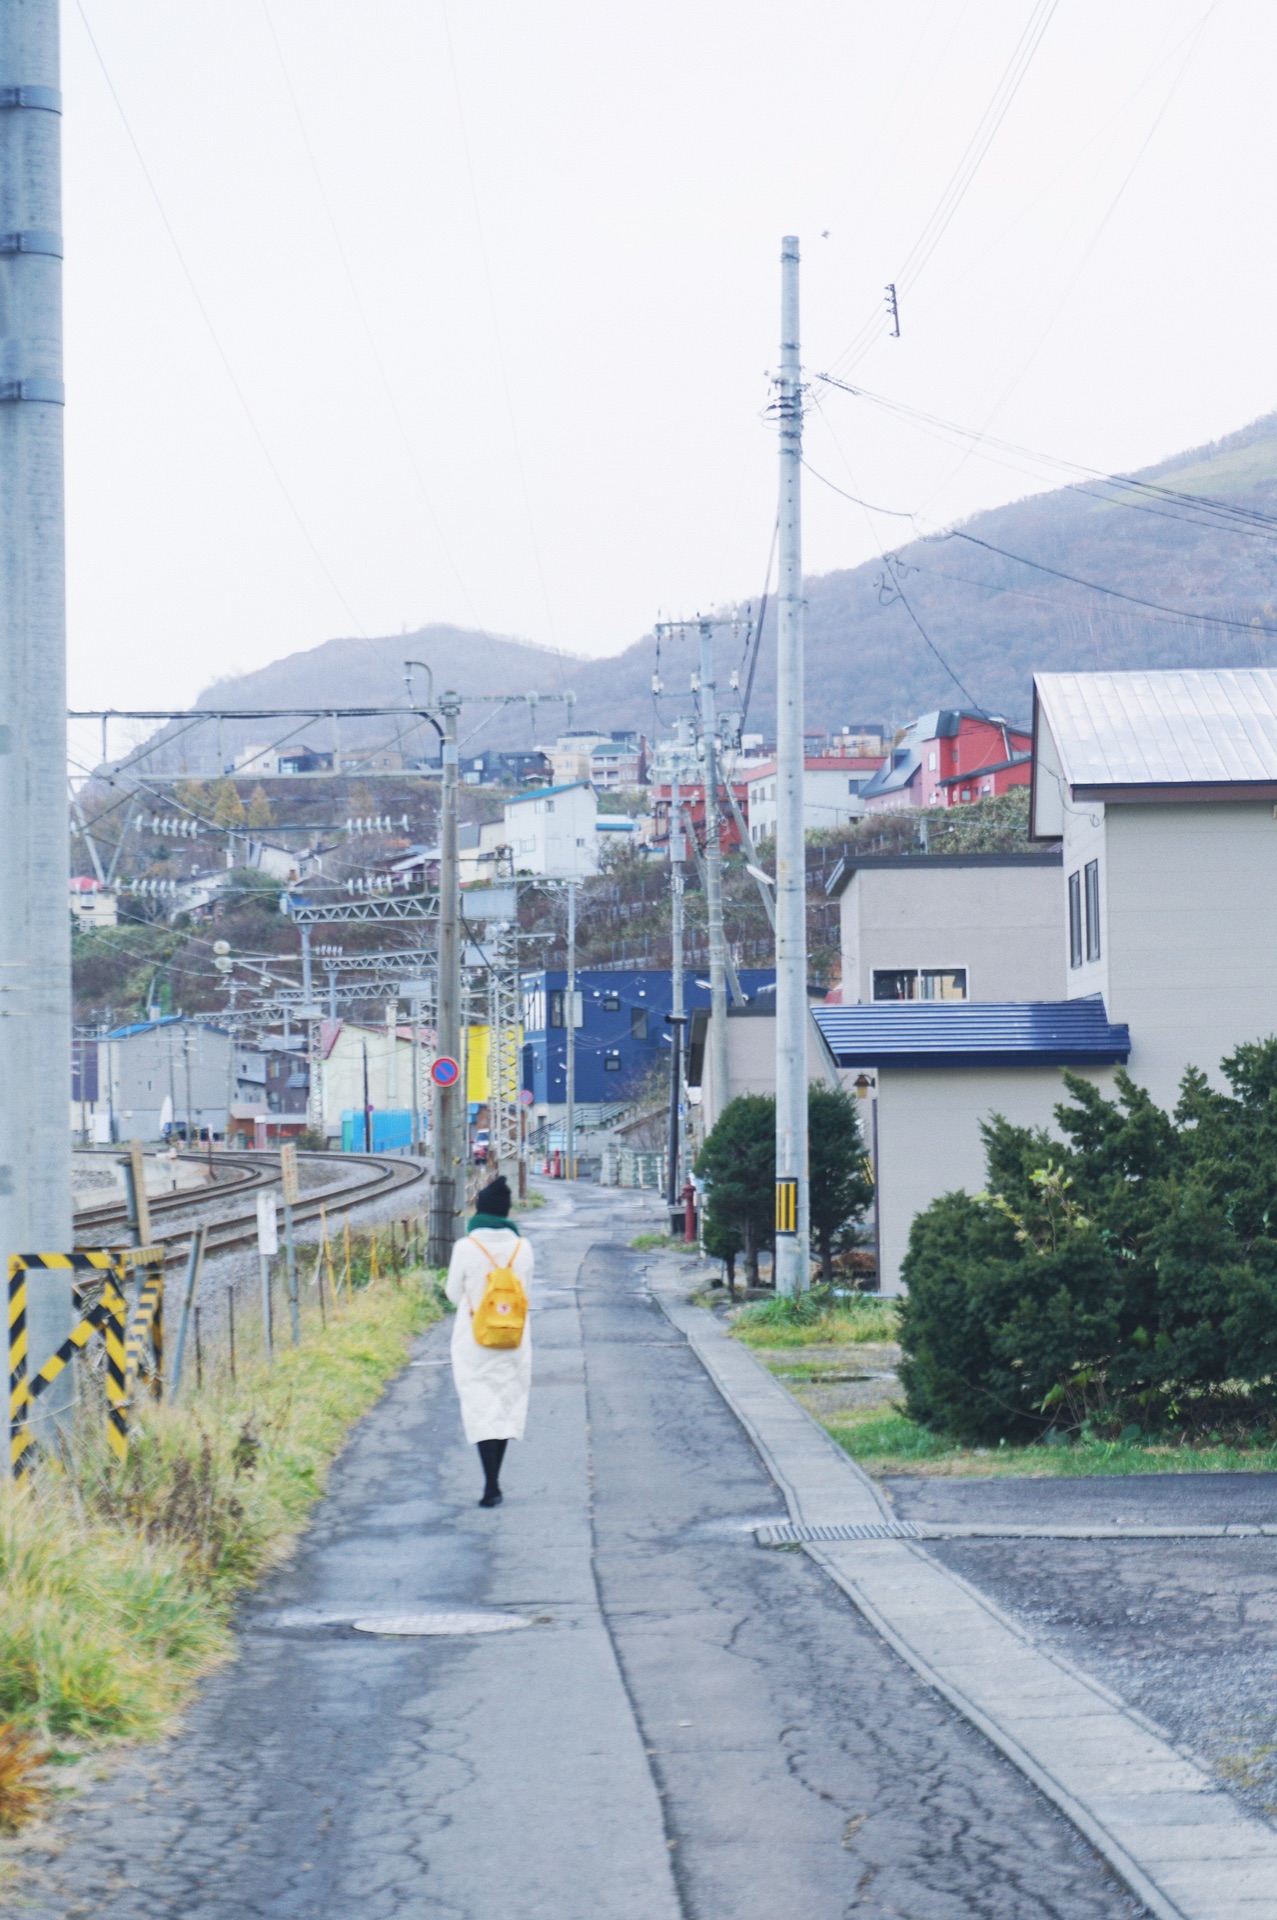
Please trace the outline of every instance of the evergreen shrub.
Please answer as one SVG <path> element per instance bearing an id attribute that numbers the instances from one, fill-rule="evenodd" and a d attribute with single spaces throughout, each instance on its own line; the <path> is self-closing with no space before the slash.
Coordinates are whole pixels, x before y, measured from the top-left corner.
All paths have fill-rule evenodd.
<path id="1" fill-rule="evenodd" d="M 1063 1141 L 994 1116 L 984 1126 L 988 1190 L 945 1194 L 914 1219 L 903 1275 L 909 1291 L 901 1314 L 902 1376 L 910 1418 L 970 1445 L 1074 1435 L 1125 1439 L 1162 1432 L 1242 1441 L 1277 1429 L 1277 1038 L 1241 1047 L 1221 1064 L 1230 1092 L 1216 1091 L 1197 1068 L 1186 1072 L 1174 1114 L 1166 1114 L 1123 1072 L 1113 1101 L 1075 1074 L 1063 1074 L 1071 1103 L 1055 1109 Z"/>

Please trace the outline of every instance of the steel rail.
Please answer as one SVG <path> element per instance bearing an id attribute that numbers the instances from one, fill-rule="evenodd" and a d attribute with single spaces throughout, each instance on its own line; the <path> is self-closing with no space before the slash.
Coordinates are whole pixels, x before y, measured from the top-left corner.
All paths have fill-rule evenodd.
<path id="1" fill-rule="evenodd" d="M 292 1210 L 295 1223 L 302 1224 L 318 1218 L 321 1209 L 341 1212 L 422 1183 L 427 1177 L 426 1165 L 387 1156 L 342 1154 L 304 1154 L 298 1157 L 302 1166 L 321 1160 L 337 1160 L 343 1168 L 367 1169 L 364 1179 L 324 1187 L 304 1194 Z M 237 1198 L 245 1191 L 279 1184 L 279 1156 L 271 1154 L 266 1164 L 249 1165 L 250 1178 L 234 1184 L 230 1192 L 204 1189 L 157 1197 L 151 1203 L 153 1213 L 158 1200 L 166 1203 L 166 1212 L 185 1210 L 196 1213 L 223 1199 Z M 206 1241 L 207 1256 L 255 1247 L 257 1239 L 256 1210 L 210 1221 Z M 166 1265 L 178 1264 L 185 1256 L 184 1248 L 197 1219 L 154 1235 L 155 1243 L 167 1246 Z M 88 1230 L 96 1234 L 112 1222 L 95 1222 Z M 126 1215 L 122 1206 L 111 1217 L 122 1222 Z M 249 1157 L 240 1158 L 241 1167 Z M 77 1215 L 77 1240 L 80 1219 Z"/>

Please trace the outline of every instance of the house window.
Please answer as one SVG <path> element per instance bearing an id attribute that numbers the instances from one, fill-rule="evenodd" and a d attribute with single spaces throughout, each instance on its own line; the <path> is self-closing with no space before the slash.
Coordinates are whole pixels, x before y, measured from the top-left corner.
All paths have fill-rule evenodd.
<path id="1" fill-rule="evenodd" d="M 939 1001 L 965 1000 L 967 996 L 967 977 L 965 969 L 921 969 L 919 998 L 924 1000 Z"/>
<path id="2" fill-rule="evenodd" d="M 1085 874 L 1086 955 L 1089 962 L 1100 958 L 1100 911 L 1098 861 L 1093 861 L 1086 864 Z"/>
<path id="3" fill-rule="evenodd" d="M 608 1013 L 618 1013 L 621 1008 L 621 1002 L 619 996 L 614 994 L 605 994 L 601 1003 L 602 1011 Z"/>
<path id="4" fill-rule="evenodd" d="M 1068 878 L 1068 906 L 1070 963 L 1071 968 L 1081 967 L 1083 956 L 1081 874 L 1076 870 Z"/>
<path id="5" fill-rule="evenodd" d="M 648 1009 L 644 1007 L 631 1007 L 630 1014 L 631 1038 L 638 1040 L 646 1040 L 648 1036 Z"/>
<path id="6" fill-rule="evenodd" d="M 566 1024 L 565 1017 L 565 1009 L 567 998 L 566 990 L 554 990 L 549 993 L 549 1024 L 551 1028 L 564 1028 Z M 583 994 L 578 990 L 574 995 L 573 1026 L 579 1029 L 583 1023 Z"/>
<path id="7" fill-rule="evenodd" d="M 928 968 L 924 969 L 883 970 L 875 969 L 872 974 L 872 997 L 874 1001 L 942 1001 L 965 1000 L 967 996 L 967 973 L 965 969 L 949 968 Z"/>
<path id="8" fill-rule="evenodd" d="M 545 802 L 545 813 L 553 813 L 555 809 L 555 801 L 551 799 Z"/>
<path id="9" fill-rule="evenodd" d="M 604 1058 L 603 1064 L 605 1072 L 620 1072 L 622 1065 L 620 1055 L 616 1053 L 608 1053 Z"/>

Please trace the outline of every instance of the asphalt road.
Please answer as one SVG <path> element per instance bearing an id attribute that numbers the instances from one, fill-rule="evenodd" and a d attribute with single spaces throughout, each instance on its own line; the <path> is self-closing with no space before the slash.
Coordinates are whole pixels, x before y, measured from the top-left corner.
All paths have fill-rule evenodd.
<path id="1" fill-rule="evenodd" d="M 936 1556 L 990 1595 L 1043 1645 L 1062 1653 L 1152 1720 L 1182 1749 L 1204 1762 L 1249 1812 L 1272 1819 L 1277 1813 L 1277 1537 L 1221 1540 L 961 1542 L 931 1547 Z M 1277 1521 L 1277 1475 L 1222 1473 L 1144 1476 L 1099 1480 L 892 1480 L 886 1484 L 900 1516 L 916 1520 L 1021 1522 L 1035 1524 L 1272 1524 Z"/>
<path id="2" fill-rule="evenodd" d="M 639 1199 L 587 1188 L 529 1219 L 541 1268 L 534 1300 L 534 1395 L 528 1442 L 510 1449 L 503 1508 L 480 1512 L 478 1464 L 463 1442 L 439 1327 L 351 1440 L 298 1556 L 245 1608 L 240 1658 L 210 1681 L 180 1737 L 126 1765 L 59 1817 L 53 1843 L 32 1855 L 27 1920 L 257 1920 L 418 1920 L 842 1920 L 849 1915 L 898 1920 L 1117 1920 L 1143 1911 L 1079 1837 L 1020 1776 L 900 1664 L 804 1554 L 759 1550 L 749 1530 L 784 1508 L 737 1422 L 644 1288 L 642 1259 L 625 1247 L 643 1216 Z M 513 1611 L 534 1623 L 518 1631 L 459 1638 L 388 1638 L 353 1631 L 354 1616 L 424 1608 Z"/>

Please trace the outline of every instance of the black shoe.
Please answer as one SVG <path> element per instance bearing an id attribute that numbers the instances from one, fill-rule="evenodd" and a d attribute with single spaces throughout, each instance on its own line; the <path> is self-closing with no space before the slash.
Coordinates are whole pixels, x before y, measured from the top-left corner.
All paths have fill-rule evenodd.
<path id="1" fill-rule="evenodd" d="M 503 1503 L 503 1495 L 499 1489 L 492 1492 L 486 1492 L 478 1504 L 483 1508 L 493 1508 Z"/>

